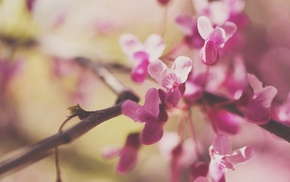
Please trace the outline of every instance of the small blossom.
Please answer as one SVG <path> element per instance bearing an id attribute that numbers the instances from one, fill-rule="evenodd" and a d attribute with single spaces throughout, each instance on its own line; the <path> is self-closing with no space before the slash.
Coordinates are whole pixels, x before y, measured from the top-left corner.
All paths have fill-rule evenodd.
<path id="1" fill-rule="evenodd" d="M 209 149 L 211 160 L 209 170 L 209 174 L 213 182 L 225 182 L 225 168 L 234 170 L 234 165 L 245 162 L 252 158 L 253 154 L 253 148 L 251 147 L 244 147 L 233 152 L 232 153 L 231 144 L 229 140 L 225 135 L 221 134 L 219 134 L 214 140 L 212 145 L 211 145 Z"/>
<path id="2" fill-rule="evenodd" d="M 253 90 L 253 93 L 248 92 L 244 91 L 240 97 L 237 103 L 241 108 L 242 109 L 245 116 L 248 121 L 257 124 L 264 124 L 268 123 L 271 118 L 271 111 L 270 109 L 272 101 L 277 93 L 277 89 L 273 86 L 269 86 L 263 87 L 261 81 L 257 79 L 257 77 L 251 74 L 248 74 L 248 80 Z"/>
<path id="3" fill-rule="evenodd" d="M 132 133 L 127 136 L 126 142 L 124 147 L 120 149 L 121 148 L 106 148 L 103 152 L 103 157 L 108 158 L 108 159 L 117 156 L 119 156 L 119 161 L 116 167 L 116 171 L 121 174 L 124 174 L 128 172 L 133 169 L 137 162 L 137 158 L 138 152 L 141 146 L 140 140 L 139 137 L 139 133 Z"/>
<path id="4" fill-rule="evenodd" d="M 171 68 L 167 68 L 167 67 L 161 60 L 157 60 L 151 63 L 150 64 L 148 68 L 148 72 L 152 78 L 153 78 L 161 85 L 169 91 L 174 89 L 178 87 L 187 80 L 188 75 L 192 68 L 192 60 L 186 57 L 180 56 L 175 59 L 175 60 Z"/>
<path id="5" fill-rule="evenodd" d="M 165 48 L 165 45 L 163 41 L 161 36 L 157 34 L 154 34 L 150 35 L 144 43 L 141 43 L 138 38 L 134 35 L 130 34 L 123 34 L 120 38 L 120 43 L 123 51 L 129 58 L 133 63 L 133 67 L 132 71 L 131 76 L 134 81 L 142 83 L 147 75 L 147 66 L 148 66 L 150 62 L 157 60 L 162 54 Z"/>
<path id="6" fill-rule="evenodd" d="M 153 88 L 151 88 L 146 93 L 144 106 L 141 106 L 134 102 L 130 100 L 125 101 L 122 105 L 122 113 L 135 121 L 137 121 L 145 123 L 145 127 L 143 129 L 141 133 L 141 142 L 144 144 L 149 145 L 154 143 L 158 141 L 162 138 L 163 134 L 163 126 L 166 121 L 168 118 L 167 114 L 164 108 L 160 105 L 160 101 L 157 89 Z"/>
<path id="7" fill-rule="evenodd" d="M 235 33 L 236 29 L 236 25 L 232 23 L 228 22 L 219 27 L 213 28 L 210 21 L 207 17 L 203 16 L 202 16 L 198 18 L 197 23 L 198 30 L 201 36 L 205 41 L 204 47 L 202 48 L 201 53 L 201 57 L 203 62 L 207 65 L 211 65 L 217 62 L 219 57 L 219 48 L 223 48 L 228 39 Z"/>

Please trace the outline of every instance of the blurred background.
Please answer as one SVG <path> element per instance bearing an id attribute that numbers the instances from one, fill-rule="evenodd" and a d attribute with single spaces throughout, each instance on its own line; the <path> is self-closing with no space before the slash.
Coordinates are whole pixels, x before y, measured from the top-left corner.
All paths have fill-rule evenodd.
<path id="1" fill-rule="evenodd" d="M 130 63 L 122 52 L 119 43 L 119 36 L 124 33 L 134 33 L 143 41 L 149 34 L 158 32 L 161 25 L 165 23 L 165 30 L 164 39 L 168 49 L 182 38 L 182 33 L 175 24 L 174 20 L 177 15 L 182 14 L 194 15 L 194 9 L 191 0 L 172 0 L 168 7 L 164 7 L 155 0 L 106 0 L 0 0 L 0 6 L 0 155 L 3 160 L 14 151 L 20 148 L 38 141 L 56 133 L 59 127 L 69 114 L 68 107 L 79 103 L 85 110 L 92 110 L 103 109 L 114 104 L 116 97 L 101 81 L 88 71 L 72 63 L 71 59 L 78 56 L 83 56 L 95 61 L 124 64 L 130 67 Z M 129 175 L 122 176 L 115 173 L 114 169 L 117 159 L 105 160 L 101 157 L 101 149 L 110 145 L 122 146 L 128 133 L 141 130 L 143 125 L 134 122 L 122 115 L 98 126 L 73 143 L 59 148 L 63 180 L 71 182 L 111 182 L 134 181 L 143 182 L 167 181 L 168 164 L 159 153 L 156 145 L 141 148 L 139 161 L 136 168 Z M 290 88 L 290 20 L 290 0 L 267 1 L 263 0 L 246 0 L 246 6 L 245 11 L 251 21 L 249 26 L 245 31 L 246 39 L 242 51 L 249 72 L 254 73 L 267 85 L 272 85 L 278 88 L 279 92 L 275 102 L 280 103 L 286 98 Z M 231 182 L 242 182 L 267 181 L 288 182 L 290 178 L 290 144 L 279 139 L 265 132 L 259 127 L 244 123 L 240 134 L 232 138 L 235 149 L 244 145 L 251 145 L 257 148 L 257 155 L 248 164 L 237 166 L 237 171 L 229 171 L 226 178 Z M 55 172 L 54 159 L 52 155 L 19 171 L 12 173 L 0 178 L 4 182 L 25 181 L 42 182 L 55 180 Z M 128 74 L 116 70 L 114 74 L 126 85 L 134 90 L 142 97 L 152 82 L 148 81 L 141 85 L 134 84 L 130 79 Z M 199 136 L 212 135 L 211 129 L 198 111 L 194 111 L 197 132 Z M 175 130 L 178 113 L 173 113 L 170 121 L 166 126 L 166 130 Z M 67 127 L 79 121 L 71 120 Z M 164 12 L 167 11 L 166 23 L 164 19 Z M 203 141 L 209 145 L 211 140 Z"/>

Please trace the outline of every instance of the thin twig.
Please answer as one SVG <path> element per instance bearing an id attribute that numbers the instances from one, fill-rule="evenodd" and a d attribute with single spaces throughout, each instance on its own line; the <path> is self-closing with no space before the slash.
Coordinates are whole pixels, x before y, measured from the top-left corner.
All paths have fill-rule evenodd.
<path id="1" fill-rule="evenodd" d="M 59 156 L 58 147 L 55 147 L 54 151 L 55 150 L 54 154 L 55 152 L 55 158 L 56 174 L 56 182 L 60 182 L 62 181 L 61 178 L 61 171 L 60 167 Z M 66 123 L 73 118 L 77 116 L 77 114 L 73 114 L 71 115 L 63 122 L 59 128 L 58 133 L 59 134 L 63 133 L 62 132 L 62 130 Z"/>

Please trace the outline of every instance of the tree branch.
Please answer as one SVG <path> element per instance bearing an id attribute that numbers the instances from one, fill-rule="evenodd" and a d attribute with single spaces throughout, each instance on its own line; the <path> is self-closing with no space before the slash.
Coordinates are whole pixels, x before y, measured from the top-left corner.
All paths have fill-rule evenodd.
<path id="1" fill-rule="evenodd" d="M 139 103 L 139 97 L 131 91 L 125 86 L 104 67 L 100 63 L 94 62 L 84 58 L 78 58 L 74 60 L 82 66 L 88 68 L 97 76 L 118 95 L 117 101 L 115 106 L 106 109 L 94 111 L 81 111 L 77 115 L 82 119 L 81 122 L 66 130 L 60 133 L 58 133 L 36 143 L 21 150 L 18 155 L 12 157 L 5 160 L 0 163 L 0 176 L 14 169 L 18 169 L 19 168 L 37 161 L 47 156 L 52 152 L 51 150 L 61 145 L 67 144 L 75 140 L 103 122 L 120 115 L 121 113 L 121 103 L 126 100 L 132 100 Z"/>

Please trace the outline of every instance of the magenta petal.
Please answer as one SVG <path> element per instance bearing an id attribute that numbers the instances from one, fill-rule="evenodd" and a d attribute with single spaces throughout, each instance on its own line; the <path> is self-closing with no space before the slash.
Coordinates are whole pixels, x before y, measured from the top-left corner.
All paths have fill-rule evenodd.
<path id="1" fill-rule="evenodd" d="M 153 78 L 160 84 L 161 84 L 162 77 L 162 73 L 167 69 L 167 67 L 161 60 L 157 60 L 152 62 L 151 62 L 148 67 L 148 71 L 149 75 Z"/>
<path id="2" fill-rule="evenodd" d="M 253 123 L 256 124 L 262 125 L 268 123 L 271 118 L 271 116 L 270 109 L 269 109 L 265 107 L 259 102 L 255 100 L 253 100 L 249 102 L 249 103 L 246 107 L 244 113 L 245 116 L 248 121 Z"/>
<path id="3" fill-rule="evenodd" d="M 203 58 L 203 62 L 207 65 L 211 65 L 217 62 L 219 57 L 219 53 L 217 48 L 214 42 L 210 41 L 206 41 L 204 50 L 203 55 L 204 53 Z"/>
<path id="4" fill-rule="evenodd" d="M 255 75 L 251 74 L 247 74 L 248 79 L 249 83 L 251 86 L 253 90 L 254 94 L 258 93 L 262 90 L 263 86 L 262 83 Z"/>
<path id="5" fill-rule="evenodd" d="M 174 88 L 178 87 L 181 83 L 181 82 L 180 78 L 176 75 L 175 71 L 174 71 L 170 69 L 166 69 L 163 74 L 162 77 L 161 85 L 168 90 L 174 89 Z"/>
<path id="6" fill-rule="evenodd" d="M 175 89 L 171 92 L 168 93 L 165 98 L 165 104 L 167 109 L 169 109 L 176 106 L 181 98 L 182 96 L 178 88 Z"/>
<path id="7" fill-rule="evenodd" d="M 213 182 L 223 182 L 227 181 L 225 179 L 225 171 L 224 166 L 221 166 L 223 165 L 217 162 L 217 161 L 212 159 L 209 166 L 209 174 Z"/>
<path id="8" fill-rule="evenodd" d="M 237 27 L 234 23 L 230 22 L 226 22 L 220 27 L 224 29 L 225 33 L 225 41 L 226 41 L 231 37 L 233 36 L 237 29 Z"/>
<path id="9" fill-rule="evenodd" d="M 209 19 L 206 16 L 202 16 L 198 18 L 197 21 L 197 25 L 199 33 L 204 40 L 208 39 L 208 38 L 213 30 L 213 28 Z"/>
<path id="10" fill-rule="evenodd" d="M 276 95 L 278 91 L 277 90 L 275 87 L 271 86 L 268 86 L 264 87 L 258 95 L 257 94 L 256 100 L 259 100 L 264 107 L 268 107 L 268 109 L 271 105 L 272 101 Z"/>
<path id="11" fill-rule="evenodd" d="M 231 134 L 236 134 L 239 132 L 240 128 L 240 122 L 239 124 L 240 119 L 239 117 L 230 113 L 225 110 L 220 110 L 212 114 L 215 121 L 215 123 L 218 129 L 224 132 Z"/>
<path id="12" fill-rule="evenodd" d="M 147 75 L 147 68 L 149 63 L 148 60 L 144 60 L 146 61 L 139 62 L 141 63 L 139 64 L 133 68 L 131 74 L 131 78 L 136 82 L 140 83 L 144 82 L 145 79 Z"/>
<path id="13" fill-rule="evenodd" d="M 218 27 L 214 29 L 211 33 L 208 39 L 210 41 L 214 42 L 215 46 L 218 48 L 222 48 L 224 46 L 225 40 L 225 32 L 222 28 Z"/>
<path id="14" fill-rule="evenodd" d="M 159 97 L 157 89 L 153 88 L 152 88 L 148 90 L 145 96 L 145 98 L 144 109 L 154 116 L 156 118 L 158 117 L 159 113 Z"/>
<path id="15" fill-rule="evenodd" d="M 213 144 L 213 148 L 217 154 L 222 155 L 230 154 L 231 152 L 231 145 L 230 141 L 226 135 L 220 134 L 214 139 Z"/>
<path id="16" fill-rule="evenodd" d="M 148 54 L 149 55 L 149 59 L 150 61 L 154 61 L 158 59 L 162 54 L 165 48 L 165 44 L 164 44 L 162 36 L 161 36 L 158 34 L 151 34 L 144 43 L 145 49 L 145 50 Z"/>
<path id="17" fill-rule="evenodd" d="M 188 75 L 192 68 L 192 60 L 189 58 L 184 56 L 180 56 L 176 58 L 173 64 L 172 69 L 173 70 L 175 71 L 177 76 L 180 77 L 181 83 L 184 83 L 187 79 Z"/>
<path id="18" fill-rule="evenodd" d="M 153 121 L 145 124 L 145 126 L 142 131 L 141 136 L 141 142 L 146 145 L 150 145 L 157 142 L 162 138 L 163 134 L 163 129 L 161 125 L 158 123 Z"/>
<path id="19" fill-rule="evenodd" d="M 244 147 L 240 149 L 233 152 L 230 156 L 226 156 L 225 159 L 226 160 L 232 164 L 233 165 L 240 163 L 246 162 L 247 161 L 253 157 L 254 153 L 254 151 L 252 147 Z"/>
<path id="20" fill-rule="evenodd" d="M 128 100 L 126 101 L 122 104 L 121 109 L 123 114 L 129 117 L 135 121 L 139 121 L 139 118 L 137 113 L 135 112 L 138 110 L 141 108 L 143 108 L 135 102 L 131 101 L 132 100 Z"/>
<path id="21" fill-rule="evenodd" d="M 117 172 L 121 174 L 124 174 L 128 172 L 133 169 L 133 168 L 136 164 L 137 160 L 137 150 L 135 148 L 131 147 L 125 147 L 121 152 L 120 154 L 120 158 L 118 163 L 116 167 Z"/>

